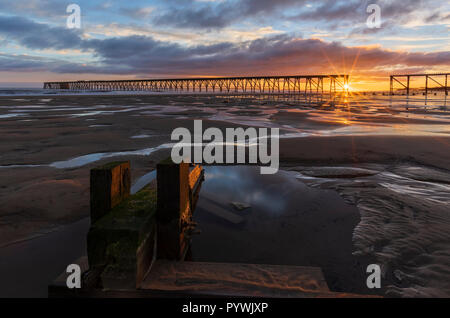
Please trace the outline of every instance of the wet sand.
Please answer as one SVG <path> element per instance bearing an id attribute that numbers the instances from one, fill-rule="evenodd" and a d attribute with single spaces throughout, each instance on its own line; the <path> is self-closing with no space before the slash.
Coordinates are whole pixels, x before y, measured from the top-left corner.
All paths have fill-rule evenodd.
<path id="1" fill-rule="evenodd" d="M 404 162 L 409 162 L 442 169 L 448 169 L 450 161 L 450 137 L 420 136 L 338 136 L 334 137 L 315 137 L 280 139 L 280 160 L 282 164 L 288 166 L 300 163 L 319 164 L 337 164 L 346 163 L 355 165 L 365 163 L 383 163 L 394 164 Z"/>
<path id="2" fill-rule="evenodd" d="M 69 225 L 56 228 L 50 233 L 6 247 L 0 249 L 0 279 L 1 283 L 0 292 L 0 297 L 4 298 L 19 297 L 47 297 L 47 286 L 54 281 L 55 276 L 65 271 L 68 265 L 77 260 L 80 256 L 85 254 L 86 248 L 86 239 L 90 221 L 89 218 L 84 218 Z"/>
<path id="3" fill-rule="evenodd" d="M 316 176 L 312 179 L 300 178 L 298 182 L 332 192 L 325 201 L 338 194 L 350 204 L 348 212 L 357 207 L 361 217 L 360 223 L 353 218 L 344 221 L 346 228 L 354 228 L 353 246 L 346 241 L 337 241 L 337 255 L 349 255 L 345 247 L 364 257 L 382 262 L 388 295 L 397 296 L 411 296 L 450 295 L 450 287 L 442 282 L 448 281 L 449 220 L 446 202 L 429 201 L 426 194 L 413 196 L 385 187 L 385 180 L 357 180 L 368 176 L 350 176 L 335 171 L 341 166 L 369 168 L 379 171 L 395 171 L 415 182 L 424 181 L 443 186 L 442 192 L 447 194 L 450 156 L 449 112 L 439 103 L 407 111 L 402 100 L 389 109 L 395 118 L 387 116 L 377 117 L 374 125 L 365 126 L 367 113 L 375 116 L 389 108 L 376 108 L 362 100 L 353 108 L 326 105 L 298 107 L 289 102 L 202 96 L 137 96 L 72 96 L 0 97 L 0 246 L 13 247 L 12 243 L 43 234 L 65 224 L 70 224 L 89 215 L 89 169 L 114 157 L 93 161 L 95 157 L 81 158 L 82 165 L 65 168 L 56 168 L 51 164 L 90 154 L 132 151 L 155 148 L 170 141 L 170 134 L 175 127 L 186 127 L 192 130 L 194 119 L 203 119 L 203 128 L 216 127 L 222 129 L 240 126 L 279 127 L 284 137 L 280 141 L 280 163 L 283 168 L 299 174 L 311 168 L 332 167 L 335 178 Z M 126 155 L 113 158 L 131 160 L 133 181 L 153 169 L 158 161 L 169 154 L 170 149 L 153 149 L 146 155 Z M 419 244 L 405 234 L 412 227 L 424 244 L 414 251 L 407 248 Z M 430 222 L 436 225 L 434 234 L 426 229 Z M 356 288 L 347 282 L 347 286 L 336 284 L 336 288 Z M 376 202 L 363 203 L 369 198 L 383 198 Z M 315 258 L 324 262 L 325 253 Z M 425 170 L 413 172 L 415 166 Z M 406 256 L 397 251 L 409 251 Z"/>

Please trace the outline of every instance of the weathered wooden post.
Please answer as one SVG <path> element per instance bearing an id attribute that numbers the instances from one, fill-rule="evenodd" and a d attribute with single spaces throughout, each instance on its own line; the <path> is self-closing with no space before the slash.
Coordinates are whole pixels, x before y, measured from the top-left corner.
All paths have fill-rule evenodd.
<path id="1" fill-rule="evenodd" d="M 131 176 L 130 175 L 130 165 L 129 161 L 125 161 L 121 162 L 114 162 L 92 169 L 90 173 L 90 205 L 91 223 L 94 223 L 113 208 L 119 203 L 130 195 Z"/>
<path id="2" fill-rule="evenodd" d="M 183 260 L 188 248 L 188 241 L 186 237 L 186 228 L 191 222 L 192 212 L 190 207 L 189 192 L 189 163 L 184 163 L 176 164 L 169 158 L 157 164 L 157 214 L 156 214 L 158 234 L 158 258 L 162 259 L 179 260 Z"/>
<path id="3" fill-rule="evenodd" d="M 91 227 L 87 237 L 89 270 L 100 273 L 99 279 L 104 289 L 138 289 L 153 263 L 158 258 L 173 260 L 184 260 L 189 247 L 190 237 L 193 231 L 192 212 L 195 208 L 203 178 L 203 169 L 199 166 L 195 167 L 191 172 L 188 163 L 174 164 L 170 158 L 161 162 L 157 166 L 157 181 L 150 183 L 135 194 L 130 195 L 130 162 L 115 162 L 91 170 Z"/>
<path id="4" fill-rule="evenodd" d="M 95 168 L 91 170 L 91 227 L 88 234 L 87 241 L 89 266 L 90 270 L 101 272 L 100 277 L 103 288 L 114 288 L 121 289 L 138 288 L 149 268 L 154 255 L 154 247 L 156 228 L 155 220 L 156 206 L 156 190 L 154 185 L 150 184 L 145 187 L 134 195 L 130 195 L 130 163 L 126 162 L 116 162 Z"/>
<path id="5" fill-rule="evenodd" d="M 204 179 L 204 171 L 202 167 L 203 166 L 198 165 L 194 167 L 194 168 L 189 174 L 189 194 L 190 206 L 192 213 L 195 211 L 196 205 L 199 197 L 199 193 L 201 188 L 201 185 Z"/>

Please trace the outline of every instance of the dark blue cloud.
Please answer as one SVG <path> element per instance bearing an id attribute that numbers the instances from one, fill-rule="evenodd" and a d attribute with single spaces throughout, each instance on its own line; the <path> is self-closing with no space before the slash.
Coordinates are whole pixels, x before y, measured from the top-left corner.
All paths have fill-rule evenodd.
<path id="1" fill-rule="evenodd" d="M 28 57 L 23 55 L 21 56 L 14 55 L 0 54 L 0 70 L 3 71 L 23 72 L 24 71 L 35 71 L 44 70 L 47 63 L 47 61 L 39 59 L 33 58 Z"/>
<path id="2" fill-rule="evenodd" d="M 65 20 L 66 12 L 66 7 L 70 4 L 78 1 L 71 2 L 67 1 L 55 0 L 2 0 L 0 3 L 0 13 L 16 14 L 22 16 L 29 16 L 46 18 L 48 20 L 58 20 L 62 22 Z"/>
<path id="3" fill-rule="evenodd" d="M 46 24 L 34 22 L 25 18 L 14 16 L 0 16 L 0 34 L 4 36 L 7 40 L 13 40 L 30 49 L 45 49 L 49 48 L 56 49 L 66 49 L 79 48 L 81 43 L 80 33 L 74 29 L 70 29 L 59 27 L 52 27 Z"/>
<path id="4" fill-rule="evenodd" d="M 237 22 L 242 22 L 243 19 L 253 18 L 264 19 L 270 19 L 273 14 L 280 13 L 281 9 L 292 8 L 300 8 L 308 1 L 304 0 L 239 0 L 241 1 L 232 0 L 217 3 L 211 2 L 206 2 L 202 4 L 192 5 L 192 1 L 171 1 L 173 5 L 159 14 L 154 16 L 152 22 L 156 25 L 165 25 L 183 28 L 201 28 L 214 29 L 223 28 Z"/>
<path id="5" fill-rule="evenodd" d="M 298 14 L 294 15 L 287 15 L 287 19 L 294 21 L 317 21 L 325 24 L 323 28 L 334 28 L 339 25 L 351 26 L 360 23 L 364 24 L 369 14 L 366 10 L 369 4 L 377 4 L 380 6 L 382 23 L 382 28 L 384 29 L 396 26 L 402 23 L 407 22 L 413 18 L 412 14 L 422 11 L 425 9 L 440 8 L 443 4 L 435 0 L 409 0 L 405 1 L 391 0 L 348 0 L 344 1 L 327 0 L 319 2 L 321 4 L 310 10 L 304 10 Z M 354 28 L 353 33 L 370 33 L 381 30 L 373 30 L 363 27 L 363 28 Z"/>

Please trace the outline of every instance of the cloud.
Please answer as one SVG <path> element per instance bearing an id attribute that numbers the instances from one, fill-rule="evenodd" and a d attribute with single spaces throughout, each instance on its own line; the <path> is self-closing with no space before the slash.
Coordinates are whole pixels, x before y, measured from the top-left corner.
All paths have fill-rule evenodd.
<path id="1" fill-rule="evenodd" d="M 350 68 L 355 62 L 359 71 L 368 73 L 385 68 L 391 69 L 409 67 L 417 67 L 450 66 L 450 52 L 414 53 L 386 50 L 379 47 L 349 47 L 337 42 L 327 42 L 317 39 L 305 39 L 286 34 L 272 36 L 246 41 L 184 46 L 177 43 L 157 40 L 149 36 L 139 35 L 116 37 L 101 39 L 87 39 L 73 30 L 50 26 L 22 18 L 0 16 L 0 34 L 10 40 L 14 40 L 23 46 L 34 49 L 75 49 L 92 54 L 94 58 L 86 63 L 78 63 L 71 61 L 8 55 L 1 56 L 0 71 L 20 70 L 39 71 L 46 69 L 55 73 L 126 74 L 153 77 L 165 75 L 176 76 L 201 75 L 267 75 L 350 72 Z"/>
<path id="2" fill-rule="evenodd" d="M 59 27 L 53 27 L 43 23 L 37 23 L 22 17 L 14 16 L 0 16 L 0 34 L 6 37 L 7 40 L 13 40 L 30 49 L 44 49 L 48 48 L 55 49 L 67 49 L 78 48 L 81 43 L 80 33 L 74 29 L 70 29 Z"/>
<path id="3" fill-rule="evenodd" d="M 45 71 L 50 68 L 52 69 L 65 62 L 42 57 L 25 55 L 16 55 L 10 54 L 0 53 L 0 71 L 23 72 L 38 72 Z"/>
<path id="4" fill-rule="evenodd" d="M 134 19 L 145 19 L 149 17 L 151 13 L 156 9 L 152 7 L 143 7 L 141 8 L 121 8 L 120 7 L 119 12 L 124 15 Z"/>
<path id="5" fill-rule="evenodd" d="M 445 22 L 449 22 L 450 20 L 450 14 L 446 14 L 444 15 L 440 12 L 436 12 L 426 18 L 425 21 L 427 23 Z"/>
<path id="6" fill-rule="evenodd" d="M 405 1 L 391 0 L 354 0 L 342 1 L 326 0 L 320 2 L 320 4 L 308 10 L 304 10 L 295 15 L 290 15 L 286 16 L 286 20 L 293 21 L 316 22 L 320 23 L 322 28 L 330 30 L 336 30 L 344 28 L 348 30 L 347 37 L 353 39 L 363 36 L 365 40 L 372 39 L 375 34 L 401 34 L 402 29 L 415 27 L 438 22 L 444 23 L 448 17 L 437 12 L 445 10 L 445 3 L 441 1 L 431 0 L 409 0 Z M 376 4 L 380 6 L 381 12 L 381 28 L 368 28 L 366 24 L 367 19 L 371 13 L 366 11 L 369 4 Z"/>
<path id="7" fill-rule="evenodd" d="M 9 1 L 3 0 L 5 1 L 0 1 L 0 12 L 8 12 L 11 14 L 15 13 L 15 14 L 27 16 L 31 15 L 39 17 L 43 17 L 48 19 L 65 20 L 66 8 L 72 2 L 68 2 L 57 0 L 19 0 Z"/>
<path id="8" fill-rule="evenodd" d="M 379 32 L 380 29 L 366 31 L 365 25 L 368 15 L 366 11 L 369 4 L 376 4 L 380 5 L 383 24 L 383 29 L 388 29 L 400 25 L 409 25 L 413 19 L 424 23 L 428 19 L 421 14 L 429 12 L 428 22 L 447 19 L 432 13 L 442 11 L 445 5 L 443 1 L 429 0 L 409 0 L 405 1 L 391 0 L 327 0 L 314 2 L 305 0 L 239 0 L 198 2 L 193 5 L 191 1 L 177 0 L 168 0 L 169 6 L 166 10 L 160 10 L 151 17 L 154 25 L 168 26 L 178 28 L 204 29 L 215 30 L 224 28 L 237 23 L 257 21 L 288 21 L 300 23 L 305 21 L 312 22 L 320 22 L 323 28 L 334 29 L 340 26 L 355 28 L 354 33 L 370 33 Z M 364 28 L 359 27 L 364 24 Z"/>
<path id="9" fill-rule="evenodd" d="M 174 4 L 162 13 L 154 16 L 153 21 L 154 25 L 161 25 L 172 26 L 180 28 L 201 28 L 218 29 L 226 27 L 236 22 L 239 22 L 246 18 L 267 18 L 271 15 L 281 11 L 282 9 L 295 7 L 300 9 L 307 0 L 243 0 L 239 1 L 231 0 L 218 2 L 214 1 L 201 3 L 194 7 L 191 1 L 169 1 Z"/>

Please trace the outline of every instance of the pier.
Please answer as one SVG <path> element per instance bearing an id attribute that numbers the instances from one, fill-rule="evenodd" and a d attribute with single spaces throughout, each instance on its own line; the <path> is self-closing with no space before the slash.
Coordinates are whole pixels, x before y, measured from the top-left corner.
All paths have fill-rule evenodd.
<path id="1" fill-rule="evenodd" d="M 201 78 L 182 78 L 160 79 L 120 80 L 84 81 L 45 82 L 43 89 L 114 91 L 143 91 L 166 92 L 187 92 L 198 93 L 207 92 L 228 94 L 235 93 L 268 94 L 321 94 L 328 93 L 333 94 L 341 92 L 348 92 L 349 86 L 349 75 L 296 75 L 292 76 L 267 76 L 245 77 L 223 77 Z"/>
<path id="2" fill-rule="evenodd" d="M 394 88 L 394 84 L 397 83 L 401 85 L 402 89 L 406 90 L 406 95 L 410 95 L 411 89 L 411 80 L 415 78 L 421 78 L 425 81 L 424 92 L 425 95 L 428 95 L 428 92 L 432 89 L 429 84 L 433 83 L 437 84 L 439 89 L 444 90 L 446 95 L 448 95 L 448 77 L 450 73 L 436 73 L 432 74 L 410 74 L 394 75 L 390 75 L 390 95 L 395 95 Z"/>

